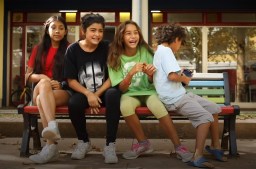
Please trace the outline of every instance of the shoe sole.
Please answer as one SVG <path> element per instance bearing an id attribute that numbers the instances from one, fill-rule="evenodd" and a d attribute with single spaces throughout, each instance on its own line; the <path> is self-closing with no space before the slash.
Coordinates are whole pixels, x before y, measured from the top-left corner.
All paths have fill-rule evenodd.
<path id="1" fill-rule="evenodd" d="M 177 159 L 182 160 L 182 162 L 186 163 L 190 161 L 192 159 L 193 155 L 192 155 L 190 159 L 185 159 L 183 158 L 178 154 L 176 155 Z"/>
<path id="2" fill-rule="evenodd" d="M 31 156 L 29 158 L 30 160 L 37 164 L 43 164 L 51 162 L 54 162 L 58 160 L 60 155 L 59 153 L 56 154 L 52 157 L 53 158 L 45 162 L 39 161 L 35 159 Z"/>
<path id="3" fill-rule="evenodd" d="M 106 161 L 106 159 L 104 153 L 101 155 L 105 158 L 104 162 L 107 164 L 114 164 L 118 163 L 118 158 L 116 156 L 116 159 L 111 161 L 112 160 Z"/>
<path id="4" fill-rule="evenodd" d="M 205 150 L 210 154 L 214 156 L 217 161 L 226 162 L 228 161 L 227 157 L 225 157 L 223 152 L 220 150 L 215 149 L 211 149 L 211 148 L 208 144 L 206 147 L 205 145 Z"/>
<path id="5" fill-rule="evenodd" d="M 86 154 L 88 154 L 92 149 L 91 145 L 90 148 L 86 151 L 84 156 L 82 158 L 72 157 L 72 156 L 71 154 L 71 159 L 74 160 L 80 160 L 85 158 Z"/>
<path id="6" fill-rule="evenodd" d="M 136 156 L 132 157 L 127 157 L 123 156 L 124 159 L 130 160 L 138 158 L 140 155 L 152 153 L 154 150 L 152 149 L 150 149 Z"/>

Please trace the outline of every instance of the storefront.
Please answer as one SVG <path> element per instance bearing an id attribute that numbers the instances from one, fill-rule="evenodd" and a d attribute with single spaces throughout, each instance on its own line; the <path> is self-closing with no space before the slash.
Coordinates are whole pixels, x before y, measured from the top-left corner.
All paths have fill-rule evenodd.
<path id="1" fill-rule="evenodd" d="M 43 29 L 43 23 L 50 15 L 61 15 L 67 19 L 69 32 L 68 38 L 71 43 L 77 41 L 80 36 L 79 22 L 81 17 L 87 12 L 93 11 L 102 14 L 106 20 L 105 38 L 111 41 L 117 25 L 125 20 L 130 19 L 139 12 L 141 12 L 138 22 L 142 25 L 144 20 L 148 21 L 148 42 L 154 49 L 156 45 L 153 37 L 155 28 L 162 24 L 173 22 L 177 22 L 186 27 L 189 34 L 186 45 L 179 52 L 177 56 L 181 66 L 191 69 L 197 72 L 221 72 L 225 71 L 229 72 L 232 98 L 232 102 L 256 102 L 256 92 L 252 85 L 248 79 L 248 75 L 252 71 L 251 67 L 256 61 L 256 11 L 251 5 L 237 4 L 231 4 L 231 1 L 217 3 L 213 2 L 209 4 L 199 4 L 197 0 L 194 0 L 189 3 L 184 3 L 177 1 L 168 2 L 161 0 L 156 1 L 152 0 L 148 0 L 147 18 L 144 17 L 144 13 L 139 10 L 134 12 L 138 4 L 142 9 L 146 7 L 141 2 L 145 3 L 145 0 L 114 0 L 74 1 L 68 0 L 64 3 L 59 0 L 52 1 L 46 0 L 39 1 L 35 4 L 33 0 L 7 0 L 5 3 L 5 20 L 8 20 L 8 26 L 5 26 L 4 32 L 8 35 L 4 39 L 4 61 L 3 65 L 4 69 L 3 74 L 3 106 L 11 106 L 15 99 L 11 97 L 13 92 L 23 87 L 24 83 L 24 75 L 26 68 L 26 64 L 33 46 L 38 43 Z"/>

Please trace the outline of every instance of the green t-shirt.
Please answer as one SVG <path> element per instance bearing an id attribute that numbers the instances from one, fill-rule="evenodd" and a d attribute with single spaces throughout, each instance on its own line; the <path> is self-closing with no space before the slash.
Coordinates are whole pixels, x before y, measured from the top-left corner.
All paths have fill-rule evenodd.
<path id="1" fill-rule="evenodd" d="M 153 60 L 153 56 L 152 55 L 146 48 L 142 47 L 143 48 L 138 49 L 136 55 L 132 56 L 121 55 L 121 67 L 120 69 L 116 71 L 109 67 L 108 70 L 110 79 L 113 87 L 117 85 L 125 78 L 128 73 L 136 63 L 140 62 L 150 64 L 152 64 Z M 148 77 L 145 73 L 141 72 L 138 72 L 134 75 L 133 75 L 131 83 L 128 89 L 125 93 L 122 94 L 132 96 L 148 95 L 151 95 L 155 93 L 156 93 L 153 83 L 148 82 Z"/>

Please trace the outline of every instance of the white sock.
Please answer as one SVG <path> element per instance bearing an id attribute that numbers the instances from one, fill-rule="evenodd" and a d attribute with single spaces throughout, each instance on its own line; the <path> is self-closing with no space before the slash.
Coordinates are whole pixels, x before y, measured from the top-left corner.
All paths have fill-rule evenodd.
<path id="1" fill-rule="evenodd" d="M 48 122 L 48 127 L 57 128 L 58 126 L 56 120 L 55 120 Z"/>

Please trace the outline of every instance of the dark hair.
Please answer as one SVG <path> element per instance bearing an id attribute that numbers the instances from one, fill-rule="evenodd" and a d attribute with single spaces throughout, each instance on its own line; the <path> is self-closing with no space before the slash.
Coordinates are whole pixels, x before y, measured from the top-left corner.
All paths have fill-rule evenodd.
<path id="1" fill-rule="evenodd" d="M 85 14 L 81 19 L 81 26 L 84 31 L 86 31 L 87 28 L 94 23 L 98 23 L 102 25 L 104 29 L 105 27 L 105 21 L 104 17 L 99 14 L 89 13 L 90 14 Z"/>
<path id="2" fill-rule="evenodd" d="M 127 25 L 130 24 L 134 25 L 136 28 L 139 34 L 139 40 L 138 47 L 136 48 L 140 49 L 141 47 L 145 47 L 153 56 L 153 51 L 150 47 L 146 42 L 143 37 L 142 32 L 140 28 L 137 23 L 131 20 L 129 20 L 120 24 L 116 29 L 116 30 L 113 42 L 111 43 L 109 52 L 108 61 L 108 65 L 115 70 L 119 69 L 121 65 L 121 61 L 120 57 L 123 53 L 125 49 L 124 42 L 123 43 L 124 34 Z"/>
<path id="3" fill-rule="evenodd" d="M 155 38 L 158 44 L 163 44 L 161 43 L 167 42 L 169 44 L 175 41 L 176 37 L 177 38 L 182 41 L 183 46 L 185 44 L 186 34 L 186 29 L 182 27 L 178 24 L 176 23 L 172 23 L 174 24 L 162 25 L 160 26 L 156 29 Z"/>
<path id="4" fill-rule="evenodd" d="M 44 24 L 45 29 L 42 40 L 41 41 L 38 45 L 38 50 L 37 50 L 35 62 L 34 67 L 34 73 L 35 73 L 39 74 L 43 72 L 43 68 L 45 67 L 46 62 L 46 58 L 50 48 L 52 44 L 51 45 L 51 40 L 50 36 L 48 32 L 49 27 L 52 22 L 58 21 L 62 22 L 66 31 L 67 31 L 67 26 L 66 22 L 64 18 L 60 16 L 51 16 Z M 61 40 L 56 54 L 54 58 L 53 67 L 53 79 L 60 81 L 62 80 L 63 76 L 64 55 L 67 47 L 69 43 L 67 40 L 67 33 L 62 40 Z"/>

